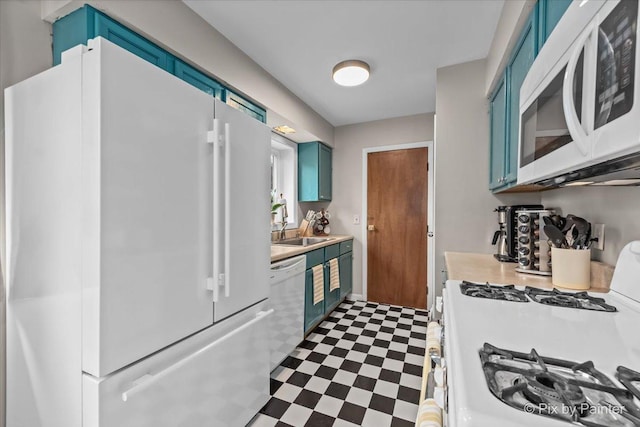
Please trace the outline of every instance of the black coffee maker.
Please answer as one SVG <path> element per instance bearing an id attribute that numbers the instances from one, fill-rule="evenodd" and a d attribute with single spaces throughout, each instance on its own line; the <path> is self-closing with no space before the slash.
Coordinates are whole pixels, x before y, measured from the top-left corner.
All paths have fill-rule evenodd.
<path id="1" fill-rule="evenodd" d="M 515 205 L 511 206 L 499 206 L 493 211 L 498 213 L 498 230 L 493 234 L 492 245 L 497 245 L 497 253 L 493 255 L 499 262 L 517 262 L 517 222 L 516 211 L 521 210 L 536 210 L 543 209 L 543 205 Z"/>

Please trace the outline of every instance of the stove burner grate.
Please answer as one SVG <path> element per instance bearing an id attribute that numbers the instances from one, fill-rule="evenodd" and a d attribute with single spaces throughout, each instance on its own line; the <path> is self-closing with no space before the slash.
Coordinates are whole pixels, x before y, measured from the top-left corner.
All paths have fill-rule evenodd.
<path id="1" fill-rule="evenodd" d="M 523 290 L 516 289 L 514 285 L 504 285 L 506 286 L 491 285 L 488 283 L 482 284 L 464 281 L 460 284 L 461 291 L 463 295 L 479 298 L 510 301 L 517 302 L 530 302 Z"/>
<path id="2" fill-rule="evenodd" d="M 640 400 L 640 372 L 637 372 L 623 366 L 618 366 L 616 376 L 619 381 L 626 387 Z"/>
<path id="3" fill-rule="evenodd" d="M 563 292 L 556 289 L 550 290 L 546 290 L 527 286 L 524 292 L 532 299 L 536 302 L 547 305 L 579 309 L 608 312 L 613 312 L 617 311 L 616 307 L 607 304 L 604 299 L 591 296 L 586 292 L 578 292 L 574 293 L 568 292 Z"/>
<path id="4" fill-rule="evenodd" d="M 630 383 L 640 381 L 640 373 L 621 367 L 617 368 L 620 380 L 629 390 L 619 387 L 605 375 L 596 369 L 592 362 L 576 363 L 569 361 L 540 356 L 533 348 L 529 354 L 501 349 L 486 343 L 479 352 L 488 386 L 493 395 L 510 406 L 525 412 L 554 418 L 578 425 L 593 427 L 640 427 L 640 409 L 633 395 L 640 391 Z"/>

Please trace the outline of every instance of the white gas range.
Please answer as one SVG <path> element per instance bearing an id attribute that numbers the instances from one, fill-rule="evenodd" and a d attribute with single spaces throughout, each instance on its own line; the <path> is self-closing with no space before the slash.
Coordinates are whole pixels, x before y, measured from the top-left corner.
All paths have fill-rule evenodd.
<path id="1" fill-rule="evenodd" d="M 444 334 L 443 363 L 446 367 L 444 394 L 445 424 L 452 427 L 561 426 L 565 425 L 604 426 L 640 426 L 640 292 L 640 240 L 626 246 L 621 253 L 608 294 L 581 295 L 568 292 L 557 293 L 519 287 L 508 290 L 502 286 L 468 285 L 458 281 L 448 280 L 444 294 Z"/>

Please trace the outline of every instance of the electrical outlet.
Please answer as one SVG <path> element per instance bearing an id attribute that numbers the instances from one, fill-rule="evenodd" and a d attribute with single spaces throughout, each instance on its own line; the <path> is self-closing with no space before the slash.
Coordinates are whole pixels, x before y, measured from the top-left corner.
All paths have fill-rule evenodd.
<path id="1" fill-rule="evenodd" d="M 359 225 L 360 223 L 360 219 L 359 215 L 353 215 L 353 224 L 355 225 Z"/>
<path id="2" fill-rule="evenodd" d="M 592 248 L 599 250 L 604 250 L 605 228 L 605 224 L 594 224 L 592 230 L 592 234 L 591 239 L 597 239 L 597 241 L 593 241 Z"/>

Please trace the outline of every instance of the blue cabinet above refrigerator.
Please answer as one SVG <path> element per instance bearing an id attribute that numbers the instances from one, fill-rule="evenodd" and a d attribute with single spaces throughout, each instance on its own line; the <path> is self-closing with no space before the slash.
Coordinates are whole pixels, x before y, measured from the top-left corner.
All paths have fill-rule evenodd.
<path id="1" fill-rule="evenodd" d="M 204 72 L 191 65 L 124 25 L 102 12 L 88 5 L 83 6 L 53 23 L 53 65 L 58 65 L 61 61 L 62 52 L 80 44 L 86 45 L 88 40 L 100 36 L 174 75 L 203 91 L 260 121 L 266 124 L 266 110 L 258 105 L 226 87 Z"/>

